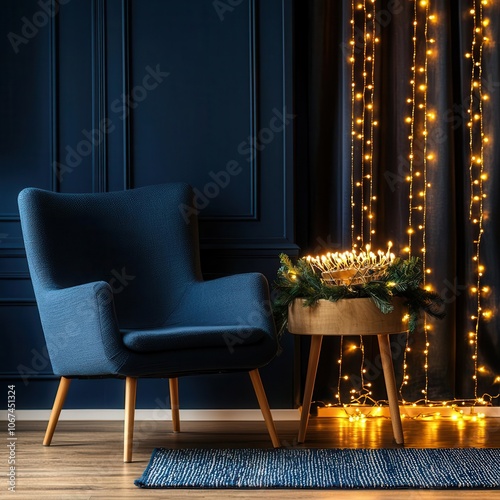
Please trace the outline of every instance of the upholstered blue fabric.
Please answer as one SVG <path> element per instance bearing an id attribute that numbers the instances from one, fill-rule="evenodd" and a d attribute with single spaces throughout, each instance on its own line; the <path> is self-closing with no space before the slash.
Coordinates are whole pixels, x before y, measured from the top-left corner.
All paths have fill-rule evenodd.
<path id="1" fill-rule="evenodd" d="M 209 372 L 251 370 L 267 364 L 276 354 L 277 342 L 269 301 L 268 283 L 261 274 L 255 273 L 232 276 L 211 281 L 202 281 L 199 261 L 197 223 L 195 215 L 185 222 L 186 206 L 192 206 L 192 190 L 187 184 L 173 183 L 105 194 L 59 194 L 33 188 L 24 189 L 18 197 L 23 234 L 29 266 L 48 350 L 54 373 L 66 377 L 89 376 L 173 376 Z"/>

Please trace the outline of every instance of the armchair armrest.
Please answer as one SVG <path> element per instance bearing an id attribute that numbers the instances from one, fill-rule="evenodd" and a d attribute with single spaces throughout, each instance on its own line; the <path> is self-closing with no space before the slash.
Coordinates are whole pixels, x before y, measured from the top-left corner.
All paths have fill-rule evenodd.
<path id="1" fill-rule="evenodd" d="M 127 354 L 123 346 L 115 314 L 111 287 L 104 280 L 67 288 L 46 290 L 36 296 L 44 334 L 54 373 L 65 376 L 94 376 L 115 374 L 126 360 Z"/>
<path id="2" fill-rule="evenodd" d="M 192 323 L 227 324 L 246 326 L 252 326 L 260 329 L 273 338 L 276 336 L 274 323 L 269 295 L 269 287 L 266 279 L 260 272 L 234 275 L 213 280 L 198 282 L 193 285 L 189 293 L 185 296 L 180 309 L 184 320 Z"/>

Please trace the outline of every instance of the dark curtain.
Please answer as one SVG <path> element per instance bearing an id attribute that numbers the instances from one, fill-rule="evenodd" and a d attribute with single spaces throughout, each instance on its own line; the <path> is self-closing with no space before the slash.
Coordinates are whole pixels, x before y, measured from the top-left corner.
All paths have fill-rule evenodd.
<path id="1" fill-rule="evenodd" d="M 427 197 L 426 264 L 433 270 L 428 280 L 445 301 L 446 319 L 430 321 L 428 371 L 424 370 L 425 335 L 417 331 L 409 341 L 412 350 L 406 353 L 410 378 L 401 393 L 406 401 L 420 400 L 427 385 L 429 401 L 457 398 L 473 399 L 485 393 L 495 395 L 500 391 L 500 324 L 497 319 L 500 264 L 496 261 L 495 248 L 499 248 L 499 177 L 497 164 L 500 130 L 500 107 L 499 42 L 500 5 L 489 5 L 485 11 L 489 20 L 488 33 L 492 40 L 485 49 L 483 59 L 483 87 L 490 96 L 484 107 L 484 127 L 489 139 L 485 154 L 485 168 L 489 177 L 485 184 L 484 229 L 481 246 L 481 261 L 485 268 L 483 283 L 491 288 L 482 298 L 482 306 L 492 311 L 493 316 L 479 323 L 477 366 L 482 369 L 474 381 L 473 345 L 469 344 L 469 332 L 475 328 L 471 316 L 476 314 L 477 305 L 471 289 L 475 282 L 473 230 L 469 217 L 469 130 L 467 126 L 471 75 L 470 62 L 464 56 L 471 48 L 473 26 L 470 11 L 474 0 L 431 0 L 430 11 L 437 17 L 432 29 L 435 53 L 428 66 L 428 102 L 437 115 L 427 139 L 437 160 L 428 166 L 428 179 L 432 186 Z M 351 246 L 350 170 L 351 124 L 351 69 L 348 63 L 351 9 L 351 0 L 297 0 L 295 6 L 295 51 L 297 150 L 297 238 L 303 254 L 335 250 L 349 250 Z M 377 195 L 374 247 L 384 249 L 391 239 L 398 254 L 406 244 L 408 219 L 408 184 L 403 181 L 408 172 L 408 128 L 403 119 L 408 113 L 413 46 L 412 38 L 413 0 L 377 0 L 377 28 L 381 41 L 377 50 L 376 77 L 376 111 L 379 122 L 374 147 L 374 191 Z M 328 338 L 324 345 L 319 367 L 314 400 L 334 403 L 338 384 L 339 338 Z M 393 353 L 399 385 L 401 381 L 406 338 L 393 339 Z M 359 353 L 344 354 L 343 369 L 345 373 L 359 374 L 361 359 Z M 367 342 L 365 352 L 365 366 L 376 365 L 377 345 Z M 374 399 L 384 399 L 383 380 L 374 374 Z M 349 402 L 350 384 L 341 383 L 342 402 Z M 302 340 L 302 362 L 307 359 L 307 340 Z"/>

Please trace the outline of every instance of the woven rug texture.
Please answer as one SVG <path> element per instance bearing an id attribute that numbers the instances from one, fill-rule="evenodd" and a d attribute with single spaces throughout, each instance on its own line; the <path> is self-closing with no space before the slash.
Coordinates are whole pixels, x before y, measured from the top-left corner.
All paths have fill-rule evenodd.
<path id="1" fill-rule="evenodd" d="M 144 488 L 212 488 L 341 489 L 496 489 L 500 489 L 500 449 L 316 449 L 294 448 L 268 449 L 172 449 L 158 448 L 153 451 L 149 464 L 141 477 L 135 481 L 135 485 Z"/>

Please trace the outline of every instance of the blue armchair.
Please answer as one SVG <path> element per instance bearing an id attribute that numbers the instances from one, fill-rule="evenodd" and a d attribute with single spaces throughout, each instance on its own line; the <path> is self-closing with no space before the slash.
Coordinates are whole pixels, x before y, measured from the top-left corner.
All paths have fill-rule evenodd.
<path id="1" fill-rule="evenodd" d="M 277 340 L 273 320 L 269 312 L 269 291 L 266 279 L 259 273 L 242 274 L 209 281 L 202 280 L 199 259 L 197 220 L 195 216 L 186 217 L 186 207 L 192 206 L 192 190 L 187 184 L 173 183 L 104 194 L 60 194 L 33 188 L 24 189 L 19 196 L 20 215 L 27 257 L 44 334 L 53 370 L 61 379 L 43 443 L 49 446 L 72 378 L 121 377 L 126 379 L 125 392 L 124 461 L 131 462 L 137 378 L 142 377 L 163 377 L 169 379 L 174 432 L 179 430 L 178 377 L 195 374 L 248 371 L 273 444 L 277 448 L 279 443 L 258 369 L 272 360 L 277 351 Z"/>

